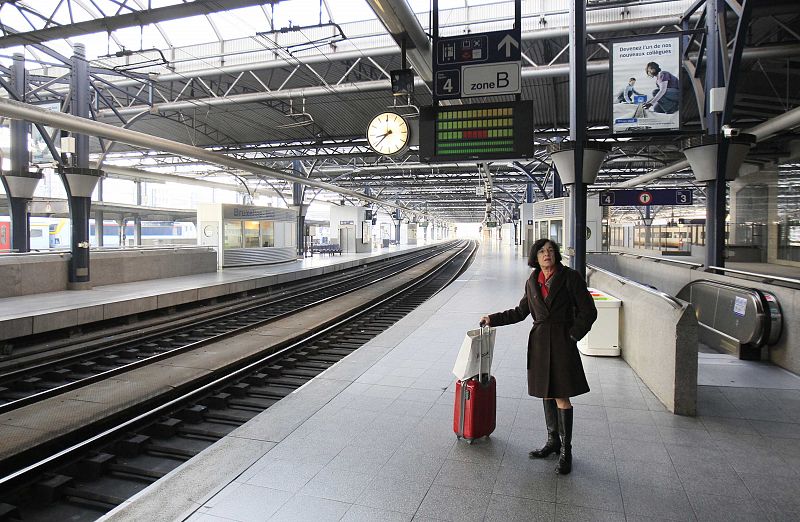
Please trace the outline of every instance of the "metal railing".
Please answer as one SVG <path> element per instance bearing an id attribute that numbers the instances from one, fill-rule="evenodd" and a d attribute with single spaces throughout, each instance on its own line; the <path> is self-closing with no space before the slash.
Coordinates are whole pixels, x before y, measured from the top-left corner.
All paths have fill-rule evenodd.
<path id="1" fill-rule="evenodd" d="M 656 262 L 677 264 L 691 267 L 691 269 L 697 269 L 705 266 L 701 263 L 697 263 L 677 260 L 675 259 L 652 256 L 642 254 L 626 252 L 596 251 L 591 252 L 587 252 L 587 254 L 602 254 L 609 255 L 628 256 L 638 258 L 650 259 Z"/>
<path id="2" fill-rule="evenodd" d="M 796 279 L 752 272 L 737 270 L 723 267 L 709 266 L 708 268 L 714 271 L 719 271 L 725 273 L 730 273 L 758 278 L 762 283 L 769 283 L 776 281 L 787 283 L 795 285 L 800 285 L 800 279 Z"/>
<path id="3" fill-rule="evenodd" d="M 645 291 L 658 297 L 666 301 L 675 309 L 680 309 L 684 306 L 683 302 L 668 294 L 652 288 L 599 267 L 587 263 L 587 268 L 593 271 L 597 271 L 615 279 L 624 285 L 630 285 Z"/>

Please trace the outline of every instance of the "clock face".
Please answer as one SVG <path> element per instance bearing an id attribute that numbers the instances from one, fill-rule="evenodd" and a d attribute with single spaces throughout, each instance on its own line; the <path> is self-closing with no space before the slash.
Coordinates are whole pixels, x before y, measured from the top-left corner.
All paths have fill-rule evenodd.
<path id="1" fill-rule="evenodd" d="M 407 123 L 401 115 L 391 112 L 387 112 L 377 115 L 371 122 L 367 130 L 367 138 L 370 145 L 375 151 L 381 154 L 388 155 L 396 154 L 401 151 L 408 145 L 410 137 L 410 129 Z"/>

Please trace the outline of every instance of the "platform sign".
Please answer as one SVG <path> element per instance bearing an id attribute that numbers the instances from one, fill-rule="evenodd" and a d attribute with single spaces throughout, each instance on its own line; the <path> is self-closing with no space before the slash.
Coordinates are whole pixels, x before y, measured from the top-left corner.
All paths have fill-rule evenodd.
<path id="1" fill-rule="evenodd" d="M 692 189 L 650 189 L 648 190 L 610 190 L 601 192 L 599 198 L 601 206 L 638 206 L 661 205 L 693 205 L 693 193 Z"/>
<path id="2" fill-rule="evenodd" d="M 512 94 L 521 93 L 521 29 L 514 29 L 434 39 L 435 56 L 433 62 L 434 90 L 436 97 L 442 99 L 455 99 L 463 97 Z"/>
<path id="3" fill-rule="evenodd" d="M 435 106 L 421 108 L 420 120 L 420 160 L 429 163 L 463 160 L 492 160 L 521 158 L 525 159 L 533 157 L 532 101 L 512 101 L 501 103 L 477 104 L 441 107 Z"/>

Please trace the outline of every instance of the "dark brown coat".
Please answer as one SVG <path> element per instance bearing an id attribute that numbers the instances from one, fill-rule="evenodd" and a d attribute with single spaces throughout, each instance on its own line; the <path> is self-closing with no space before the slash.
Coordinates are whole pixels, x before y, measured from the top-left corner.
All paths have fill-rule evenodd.
<path id="1" fill-rule="evenodd" d="M 490 326 L 500 326 L 520 322 L 530 314 L 534 317 L 534 323 L 529 336 L 527 358 L 528 380 L 528 395 L 544 398 L 565 398 L 587 393 L 589 389 L 576 343 L 587 334 L 597 317 L 597 310 L 584 280 L 578 272 L 560 265 L 558 272 L 552 276 L 548 297 L 543 299 L 537 282 L 540 269 L 534 270 L 525 285 L 525 294 L 516 308 L 490 315 Z"/>

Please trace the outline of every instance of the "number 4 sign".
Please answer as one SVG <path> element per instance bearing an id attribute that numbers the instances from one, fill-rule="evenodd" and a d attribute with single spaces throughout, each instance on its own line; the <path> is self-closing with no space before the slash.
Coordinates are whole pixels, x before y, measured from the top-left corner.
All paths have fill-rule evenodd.
<path id="1" fill-rule="evenodd" d="M 446 96 L 456 94 L 460 94 L 461 90 L 460 83 L 460 70 L 446 70 L 437 72 L 436 77 L 435 88 L 437 96 Z"/>

